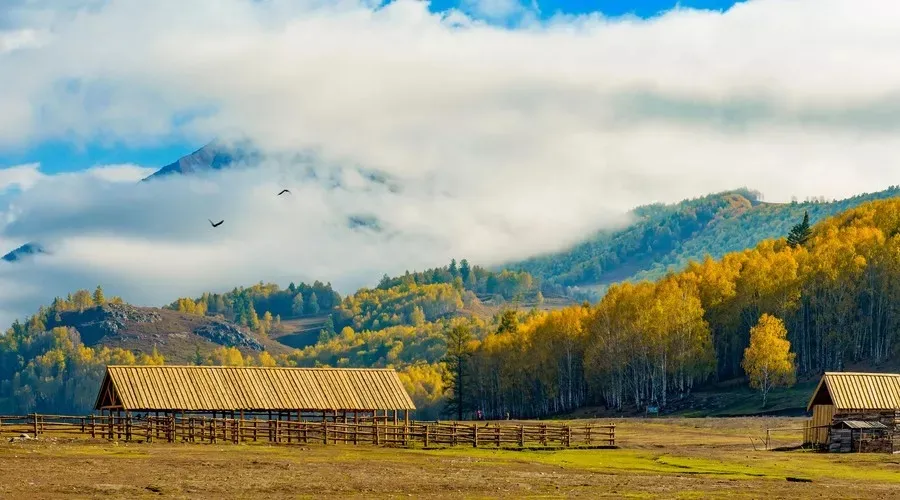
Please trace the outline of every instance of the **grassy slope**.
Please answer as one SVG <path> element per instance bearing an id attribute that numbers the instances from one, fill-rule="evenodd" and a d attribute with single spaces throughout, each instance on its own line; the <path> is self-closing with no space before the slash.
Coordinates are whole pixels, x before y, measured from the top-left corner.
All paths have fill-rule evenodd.
<path id="1" fill-rule="evenodd" d="M 742 190 L 712 195 L 671 205 L 656 205 L 637 208 L 634 212 L 638 219 L 633 225 L 617 231 L 602 232 L 567 250 L 508 265 L 510 269 L 525 270 L 551 284 L 604 287 L 612 283 L 629 279 L 652 279 L 660 277 L 671 267 L 677 269 L 684 266 L 689 260 L 701 260 L 706 254 L 718 258 L 729 252 L 738 251 L 755 246 L 760 240 L 785 236 L 791 227 L 802 219 L 804 211 L 808 211 L 812 223 L 874 199 L 882 199 L 900 195 L 900 189 L 891 188 L 883 191 L 828 203 L 804 203 L 772 204 L 758 201 L 751 192 Z"/>

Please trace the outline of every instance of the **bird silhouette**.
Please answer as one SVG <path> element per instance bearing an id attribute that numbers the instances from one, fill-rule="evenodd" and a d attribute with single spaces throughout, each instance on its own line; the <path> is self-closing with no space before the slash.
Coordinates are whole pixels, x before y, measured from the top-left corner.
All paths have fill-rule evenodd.
<path id="1" fill-rule="evenodd" d="M 288 189 L 284 189 L 280 192 L 279 192 L 277 196 L 279 196 L 285 193 L 291 193 Z"/>
<path id="2" fill-rule="evenodd" d="M 208 219 L 212 227 L 217 227 L 223 223 L 225 221 L 223 220 L 219 221 L 218 223 L 214 223 L 213 221 Z"/>

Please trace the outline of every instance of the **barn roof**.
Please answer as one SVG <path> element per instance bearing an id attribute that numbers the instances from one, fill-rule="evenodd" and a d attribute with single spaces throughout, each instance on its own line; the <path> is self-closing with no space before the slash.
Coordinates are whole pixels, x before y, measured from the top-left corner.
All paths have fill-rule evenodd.
<path id="1" fill-rule="evenodd" d="M 215 411 L 248 410 L 266 411 L 375 410 L 414 410 L 415 407 L 394 369 L 283 368 L 264 367 L 187 366 L 108 366 L 94 409 L 111 408 L 133 411 Z"/>
<path id="2" fill-rule="evenodd" d="M 826 372 L 820 381 L 809 402 L 807 410 L 818 404 L 833 405 L 838 410 L 895 410 L 900 409 L 900 374 L 875 373 L 835 372 Z"/>

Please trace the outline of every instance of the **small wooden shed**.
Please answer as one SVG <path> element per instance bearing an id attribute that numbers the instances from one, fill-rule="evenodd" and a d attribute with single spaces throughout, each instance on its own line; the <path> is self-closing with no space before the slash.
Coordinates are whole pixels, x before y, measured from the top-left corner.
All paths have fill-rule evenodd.
<path id="1" fill-rule="evenodd" d="M 367 421 L 374 420 L 399 422 L 401 413 L 403 421 L 409 421 L 409 410 L 415 410 L 415 406 L 395 371 L 390 369 L 292 368 L 271 367 L 171 366 L 108 366 L 95 405 L 97 411 L 113 413 L 171 415 L 200 414 L 216 416 L 257 416 L 293 420 Z"/>
<path id="2" fill-rule="evenodd" d="M 830 451 L 889 451 L 900 450 L 900 374 L 841 372 L 825 372 L 808 404 L 807 411 L 812 411 L 812 417 L 806 424 L 804 435 L 804 444 L 826 448 Z M 867 445 L 861 448 L 860 444 L 863 437 L 867 438 Z"/>

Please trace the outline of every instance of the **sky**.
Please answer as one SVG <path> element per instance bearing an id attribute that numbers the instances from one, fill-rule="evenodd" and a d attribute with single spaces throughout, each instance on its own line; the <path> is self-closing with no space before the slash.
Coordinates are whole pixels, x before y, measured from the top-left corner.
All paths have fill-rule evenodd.
<path id="1" fill-rule="evenodd" d="M 0 253 L 35 240 L 52 252 L 17 264 L 0 263 L 0 326 L 73 289 L 97 286 L 135 303 L 154 305 L 257 281 L 331 281 L 343 294 L 376 282 L 381 275 L 445 264 L 452 257 L 493 265 L 567 247 L 597 230 L 626 224 L 629 208 L 654 201 L 670 202 L 743 186 L 758 189 L 772 202 L 816 196 L 840 198 L 897 184 L 900 117 L 899 6 L 882 0 L 774 0 L 665 2 L 466 0 L 450 2 L 351 0 L 157 0 L 6 0 L 0 15 L 0 221 Z M 137 183 L 140 178 L 213 140 L 248 139 L 265 153 L 265 160 L 221 173 Z M 347 227 L 348 216 L 376 217 L 383 232 Z M 206 219 L 227 221 L 213 230 Z M 273 196 L 287 186 L 292 196 Z M 372 182 L 371 171 L 388 182 Z"/>

